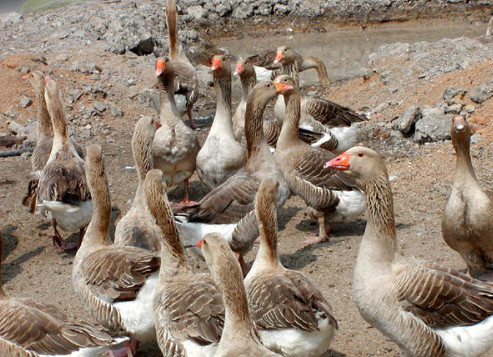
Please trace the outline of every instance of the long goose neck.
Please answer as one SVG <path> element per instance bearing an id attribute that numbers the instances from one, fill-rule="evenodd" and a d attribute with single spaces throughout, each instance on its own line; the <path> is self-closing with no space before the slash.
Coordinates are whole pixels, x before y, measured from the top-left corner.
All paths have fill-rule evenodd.
<path id="1" fill-rule="evenodd" d="M 304 71 L 304 70 L 312 68 L 316 69 L 319 79 L 320 80 L 322 84 L 329 84 L 330 82 L 327 72 L 325 64 L 320 60 L 318 58 L 311 56 L 307 56 L 309 57 L 304 58 L 302 63 L 300 67 L 300 71 Z"/>
<path id="2" fill-rule="evenodd" d="M 251 269 L 254 270 L 254 266 L 257 264 L 274 268 L 278 267 L 282 263 L 280 263 L 277 251 L 277 214 L 276 205 L 271 205 L 268 202 L 267 205 L 262 204 L 262 206 L 256 208 L 256 215 L 259 226 L 260 240 L 260 246 L 255 260 Z"/>
<path id="3" fill-rule="evenodd" d="M 262 119 L 266 104 L 261 103 L 257 102 L 251 95 L 248 99 L 247 104 L 245 115 L 245 134 L 247 146 L 247 161 L 251 161 L 257 158 L 261 151 L 262 142 L 265 141 L 263 130 Z"/>
<path id="4" fill-rule="evenodd" d="M 454 185 L 456 184 L 461 185 L 472 180 L 477 181 L 472 162 L 470 154 L 470 140 L 462 140 L 458 141 L 454 141 L 454 147 L 456 151 L 456 167 L 454 181 Z"/>
<path id="5" fill-rule="evenodd" d="M 157 88 L 160 94 L 160 118 L 161 122 L 166 122 L 170 124 L 177 122 L 179 120 L 179 116 L 174 96 L 174 74 L 164 73 L 157 77 Z"/>
<path id="6" fill-rule="evenodd" d="M 54 134 L 54 142 L 53 146 L 60 145 L 65 145 L 68 143 L 67 130 L 67 126 L 64 113 L 63 106 L 61 99 L 59 95 L 57 95 L 50 102 L 46 102 L 50 104 L 49 112 L 51 117 Z"/>
<path id="7" fill-rule="evenodd" d="M 291 94 L 284 96 L 286 106 L 285 111 L 285 118 L 281 130 L 277 144 L 277 148 L 281 150 L 285 149 L 289 147 L 294 143 L 298 141 L 298 131 L 300 116 L 300 112 L 301 102 L 299 92 L 295 92 Z"/>
<path id="8" fill-rule="evenodd" d="M 217 70 L 213 72 L 214 82 L 214 87 L 216 94 L 217 101 L 216 112 L 213 124 L 211 128 L 211 132 L 216 132 L 223 133 L 225 129 L 232 131 L 232 125 L 231 118 L 232 114 L 231 103 L 231 74 L 228 75 L 217 73 L 221 70 Z"/>
<path id="9" fill-rule="evenodd" d="M 375 260 L 382 262 L 392 262 L 396 251 L 396 235 L 393 205 L 393 201 L 391 189 L 387 174 L 375 178 L 365 184 L 364 190 L 366 195 L 367 211 L 367 224 L 362 243 L 362 249 L 368 247 L 368 251 L 364 254 Z"/>
<path id="10" fill-rule="evenodd" d="M 241 77 L 242 89 L 242 101 L 247 102 L 248 97 L 249 93 L 251 90 L 256 84 L 257 80 L 255 71 L 253 70 L 252 72 L 247 74 L 247 75 Z"/>
<path id="11" fill-rule="evenodd" d="M 36 119 L 37 123 L 37 138 L 48 137 L 53 137 L 54 133 L 53 132 L 53 128 L 51 119 L 48 111 L 46 107 L 46 103 L 43 92 L 36 92 L 36 102 L 38 110 Z"/>
<path id="12" fill-rule="evenodd" d="M 83 255 L 93 247 L 104 245 L 110 245 L 109 233 L 109 229 L 111 213 L 111 205 L 109 188 L 106 176 L 103 168 L 94 172 L 88 172 L 88 181 L 92 197 L 93 210 L 91 220 L 87 228 L 80 248 L 77 253 L 78 256 Z"/>
<path id="13" fill-rule="evenodd" d="M 153 168 L 152 155 L 152 147 L 153 137 L 145 134 L 138 130 L 136 130 L 132 139 L 132 149 L 134 160 L 136 164 L 136 168 L 138 173 L 139 185 L 143 182 L 147 173 Z"/>

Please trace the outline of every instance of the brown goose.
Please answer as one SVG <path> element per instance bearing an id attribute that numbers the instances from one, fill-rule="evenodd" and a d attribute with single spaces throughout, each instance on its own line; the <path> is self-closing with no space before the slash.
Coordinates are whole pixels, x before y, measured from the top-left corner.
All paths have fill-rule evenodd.
<path id="1" fill-rule="evenodd" d="M 76 321 L 66 316 L 55 306 L 38 302 L 29 298 L 16 298 L 7 296 L 3 290 L 0 270 L 0 356 L 36 357 L 49 355 L 54 357 L 67 356 L 95 356 L 108 351 L 112 346 L 124 342 L 126 338 L 115 339 L 89 323 Z M 2 238 L 0 234 L 0 261 L 2 256 Z"/>
<path id="2" fill-rule="evenodd" d="M 188 193 L 188 181 L 195 170 L 196 166 L 196 158 L 200 148 L 195 132 L 184 124 L 178 116 L 173 91 L 173 85 L 175 76 L 174 71 L 174 67 L 168 58 L 156 60 L 156 66 L 157 86 L 160 92 L 160 119 L 162 126 L 156 131 L 152 147 L 152 151 L 154 168 L 159 169 L 163 172 L 166 183 L 169 187 L 174 186 L 183 181 L 185 189 L 185 196 L 183 200 L 180 204 L 185 205 L 190 204 Z"/>
<path id="3" fill-rule="evenodd" d="M 169 49 L 169 54 L 170 60 L 173 65 L 175 71 L 174 88 L 175 99 L 180 117 L 186 112 L 190 122 L 190 126 L 195 129 L 192 118 L 192 111 L 194 103 L 197 101 L 199 94 L 199 88 L 198 81 L 195 69 L 187 57 L 178 40 L 178 15 L 175 0 L 167 0 L 166 5 L 166 19 L 168 31 Z"/>
<path id="4" fill-rule="evenodd" d="M 473 169 L 470 153 L 470 141 L 471 131 L 465 117 L 457 117 L 452 120 L 451 131 L 452 142 L 456 153 L 457 160 L 452 191 L 446 206 L 442 220 L 442 234 L 445 241 L 450 247 L 459 253 L 467 264 L 467 273 L 471 276 L 471 269 L 484 272 L 488 265 L 493 264 L 493 200 L 490 195 L 482 191 Z"/>
<path id="5" fill-rule="evenodd" d="M 229 61 L 222 55 L 217 55 L 213 57 L 211 69 L 213 73 L 214 87 L 216 92 L 217 104 L 213 123 L 206 140 L 199 152 L 197 156 L 197 165 L 196 170 L 199 178 L 209 191 L 215 188 L 224 182 L 237 171 L 244 166 L 246 158 L 244 150 L 242 146 L 235 138 L 233 132 L 231 116 L 231 70 Z"/>
<path id="6" fill-rule="evenodd" d="M 156 331 L 158 344 L 164 356 L 214 356 L 218 346 L 224 323 L 224 308 L 221 295 L 209 274 L 195 274 L 187 261 L 185 253 L 180 241 L 180 235 L 175 224 L 172 211 L 168 203 L 162 182 L 162 173 L 158 170 L 151 170 L 147 175 L 145 182 L 145 195 L 151 212 L 160 228 L 161 256 L 162 263 L 153 303 L 156 319 Z"/>
<path id="7" fill-rule="evenodd" d="M 79 230 L 82 238 L 83 230 L 91 220 L 92 208 L 91 196 L 86 182 L 84 162 L 78 154 L 68 137 L 63 106 L 57 85 L 51 78 L 46 77 L 45 96 L 47 108 L 51 118 L 54 132 L 53 145 L 48 161 L 40 173 L 36 202 L 37 206 L 36 211 L 47 215 L 52 221 L 54 232 L 53 241 L 56 246 L 63 249 L 72 249 L 77 248 L 79 244 L 72 243 L 66 244 L 57 230 L 57 225 L 66 231 L 73 232 Z"/>
<path id="8" fill-rule="evenodd" d="M 392 194 L 386 167 L 381 157 L 374 151 L 364 147 L 354 147 L 326 164 L 326 166 L 343 171 L 355 179 L 365 192 L 367 203 L 367 224 L 356 262 L 352 286 L 354 299 L 363 318 L 399 345 L 402 355 L 425 357 L 452 357 L 464 356 L 475 357 L 486 353 L 493 345 L 493 285 L 487 284 L 436 263 L 423 261 L 402 256 L 397 250 Z"/>
<path id="9" fill-rule="evenodd" d="M 28 185 L 28 192 L 23 201 L 23 206 L 28 206 L 31 213 L 35 213 L 36 205 L 37 188 L 39 181 L 39 175 L 49 159 L 52 147 L 53 137 L 53 131 L 52 122 L 46 106 L 46 102 L 44 97 L 45 89 L 45 77 L 41 71 L 33 71 L 22 77 L 23 79 L 27 79 L 33 88 L 35 96 L 35 101 L 37 109 L 36 124 L 37 124 L 36 133 L 36 145 L 33 151 L 31 158 L 32 171 L 30 175 L 30 181 Z M 76 143 L 72 141 L 75 149 L 78 155 L 83 159 L 83 152 L 81 147 Z"/>
<path id="10" fill-rule="evenodd" d="M 92 145 L 86 148 L 86 163 L 88 183 L 93 197 L 94 207 L 92 218 L 80 247 L 74 259 L 73 276 L 74 289 L 93 319 L 105 327 L 113 331 L 120 331 L 128 335 L 135 340 L 126 348 L 134 355 L 139 341 L 155 340 L 155 325 L 152 301 L 158 277 L 158 272 L 160 264 L 158 253 L 145 250 L 137 247 L 112 245 L 109 236 L 109 227 L 111 211 L 111 205 L 108 184 L 105 171 L 101 147 L 97 145 Z"/>
<path id="11" fill-rule="evenodd" d="M 272 178 L 267 178 L 262 181 L 255 199 L 255 210 L 261 238 L 259 251 L 251 269 L 245 279 L 245 283 L 251 316 L 260 334 L 263 344 L 270 349 L 286 356 L 297 357 L 312 356 L 316 357 L 324 354 L 328 349 L 337 328 L 337 322 L 333 316 L 332 309 L 326 298 L 322 295 L 315 282 L 301 272 L 286 269 L 280 261 L 277 252 L 277 182 Z"/>
<path id="12" fill-rule="evenodd" d="M 143 188 L 143 183 L 147 172 L 153 168 L 152 159 L 152 143 L 157 128 L 161 127 L 160 123 L 147 116 L 143 116 L 136 124 L 132 140 L 132 149 L 138 175 L 138 184 L 136 193 L 130 209 L 118 222 L 116 226 L 114 243 L 118 245 L 125 245 L 138 247 L 153 251 L 158 251 L 160 247 L 159 239 L 160 231 L 153 217 L 148 211 Z"/>
<path id="13" fill-rule="evenodd" d="M 328 77 L 326 67 L 322 60 L 314 56 L 303 56 L 296 52 L 291 50 L 293 56 L 296 63 L 297 71 L 300 72 L 310 69 L 316 69 L 318 74 L 319 80 L 322 85 L 330 85 L 330 80 Z M 276 61 L 277 51 L 268 50 L 256 55 L 250 57 L 247 59 L 255 65 L 269 70 L 267 79 L 275 78 L 279 74 L 279 61 Z"/>
<path id="14" fill-rule="evenodd" d="M 337 145 L 335 149 L 329 148 L 329 150 L 335 150 L 341 152 L 349 148 L 355 144 L 357 139 L 357 131 L 358 123 L 364 121 L 364 117 L 347 108 L 328 100 L 317 97 L 305 96 L 301 96 L 301 112 L 300 127 L 312 131 L 321 133 L 330 132 L 330 135 L 325 136 L 313 145 L 315 146 L 325 145 L 328 140 L 337 140 Z M 279 46 L 275 61 L 281 63 L 280 73 L 292 77 L 299 86 L 299 68 L 297 60 L 296 62 L 297 54 L 292 49 L 286 46 Z M 276 117 L 281 123 L 284 119 L 285 109 L 284 97 L 279 97 L 275 104 L 274 111 Z"/>
<path id="15" fill-rule="evenodd" d="M 230 244 L 233 250 L 241 256 L 251 249 L 254 240 L 258 235 L 257 225 L 253 211 L 255 194 L 262 179 L 267 176 L 274 175 L 280 184 L 279 190 L 278 205 L 282 207 L 289 195 L 289 189 L 280 170 L 275 163 L 268 145 L 265 140 L 262 128 L 262 117 L 267 103 L 278 95 L 273 81 L 265 81 L 257 84 L 252 90 L 248 98 L 245 120 L 245 131 L 247 143 L 247 161 L 244 167 L 219 186 L 206 195 L 196 206 L 185 208 L 187 216 L 176 216 L 181 221 L 178 226 L 187 246 L 196 244 L 207 232 L 220 232 Z"/>
<path id="16" fill-rule="evenodd" d="M 198 244 L 202 251 L 213 278 L 217 285 L 223 297 L 225 312 L 225 318 L 224 327 L 217 352 L 214 356 L 219 357 L 274 357 L 279 355 L 271 351 L 262 345 L 257 331 L 249 315 L 247 297 L 243 283 L 240 267 L 233 254 L 230 248 L 221 235 L 217 233 L 207 234 Z"/>
<path id="17" fill-rule="evenodd" d="M 310 208 L 312 215 L 319 220 L 319 236 L 306 240 L 306 243 L 317 243 L 328 240 L 328 234 L 332 229 L 331 224 L 337 222 L 352 221 L 363 213 L 365 209 L 365 203 L 364 194 L 354 185 L 354 181 L 343 174 L 337 174 L 336 170 L 323 168 L 323 164 L 336 156 L 330 152 L 319 148 L 313 147 L 299 139 L 297 134 L 300 115 L 300 102 L 299 89 L 292 78 L 286 75 L 276 77 L 275 84 L 286 100 L 286 116 L 274 155 L 274 159 L 283 172 L 292 193 L 301 197 Z"/>

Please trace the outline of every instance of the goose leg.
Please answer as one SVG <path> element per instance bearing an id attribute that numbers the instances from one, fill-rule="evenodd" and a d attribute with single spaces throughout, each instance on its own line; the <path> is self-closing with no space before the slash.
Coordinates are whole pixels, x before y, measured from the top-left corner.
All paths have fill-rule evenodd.
<path id="1" fill-rule="evenodd" d="M 329 240 L 328 235 L 331 232 L 332 228 L 330 225 L 326 224 L 325 219 L 325 215 L 322 215 L 322 216 L 318 218 L 319 226 L 319 235 L 314 237 L 309 238 L 305 240 L 304 239 L 304 243 L 308 245 L 315 244 L 323 242 L 327 242 Z"/>
<path id="2" fill-rule="evenodd" d="M 139 342 L 138 340 L 134 340 L 130 341 L 126 341 L 124 345 L 122 347 L 112 350 L 108 351 L 108 353 L 107 353 L 109 357 L 134 357 L 136 354 L 137 349 Z"/>
<path id="3" fill-rule="evenodd" d="M 57 223 L 55 218 L 52 218 L 51 221 L 53 229 L 53 242 L 54 246 L 60 249 L 63 249 L 64 244 L 65 244 L 63 239 L 59 233 L 57 229 Z"/>
<path id="4" fill-rule="evenodd" d="M 183 200 L 175 205 L 182 207 L 183 207 L 195 205 L 198 203 L 194 201 L 190 201 L 189 197 L 188 188 L 189 184 L 189 180 L 187 178 L 184 182 L 185 195 Z"/>
<path id="5" fill-rule="evenodd" d="M 196 130 L 196 127 L 192 119 L 192 106 L 187 106 L 187 115 L 189 119 L 190 123 L 190 127 L 194 130 Z"/>

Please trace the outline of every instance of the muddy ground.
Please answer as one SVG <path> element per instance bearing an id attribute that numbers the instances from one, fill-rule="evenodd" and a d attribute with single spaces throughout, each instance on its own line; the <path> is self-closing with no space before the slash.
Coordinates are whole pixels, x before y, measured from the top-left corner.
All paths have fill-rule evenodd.
<path id="1" fill-rule="evenodd" d="M 103 51 L 101 43 L 81 49 L 69 48 L 52 52 L 5 56 L 0 64 L 0 113 L 4 113 L 0 126 L 1 133 L 8 133 L 8 120 L 13 120 L 24 126 L 32 122 L 37 108 L 33 105 L 24 108 L 19 104 L 22 94 L 33 98 L 30 86 L 20 78 L 24 68 L 36 68 L 52 74 L 62 88 L 71 132 L 84 144 L 98 143 L 103 146 L 112 196 L 114 222 L 129 209 L 136 187 L 136 172 L 128 167 L 134 166 L 130 145 L 133 126 L 141 115 L 157 115 L 139 94 L 153 83 L 154 56 L 118 55 Z M 393 188 L 399 248 L 403 254 L 439 262 L 457 269 L 465 269 L 458 254 L 448 248 L 441 237 L 440 219 L 452 182 L 455 160 L 451 141 L 422 144 L 415 143 L 406 138 L 394 138 L 387 129 L 378 129 L 378 123 L 387 123 L 404 112 L 410 104 L 431 105 L 441 100 L 445 88 L 453 85 L 469 90 L 492 77 L 492 62 L 490 58 L 462 69 L 436 75 L 428 80 L 415 83 L 412 90 L 402 90 L 393 94 L 401 100 L 384 112 L 374 112 L 362 129 L 361 142 L 381 152 L 387 164 Z M 398 356 L 398 347 L 361 318 L 351 297 L 351 278 L 360 240 L 365 228 L 365 217 L 353 223 L 338 225 L 329 242 L 305 247 L 302 241 L 317 229 L 315 223 L 305 215 L 305 207 L 300 199 L 292 196 L 280 213 L 279 247 L 282 261 L 288 268 L 301 270 L 317 281 L 331 303 L 341 326 L 327 356 Z M 2 277 L 8 295 L 32 297 L 59 306 L 61 310 L 74 317 L 88 319 L 87 314 L 73 291 L 71 279 L 73 254 L 61 252 L 53 247 L 50 228 L 45 219 L 28 214 L 20 203 L 26 188 L 30 165 L 29 156 L 0 158 L 0 226 L 4 242 Z M 319 92 L 325 97 L 356 109 L 375 107 L 387 100 L 389 92 L 378 74 L 335 83 Z M 472 146 L 474 166 L 484 189 L 493 190 L 493 126 L 490 120 L 493 113 L 493 99 L 478 105 L 469 120 L 478 124 L 479 142 Z M 200 89 L 204 95 L 196 107 L 194 116 L 206 116 L 214 109 L 211 87 L 204 86 Z M 199 200 L 205 192 L 195 175 L 190 186 L 192 199 Z M 153 342 L 140 347 L 141 356 L 160 356 L 158 349 Z M 386 65 L 392 71 L 407 65 L 403 60 L 390 59 Z M 171 200 L 182 199 L 183 189 L 179 186 L 170 193 Z M 95 102 L 103 103 L 107 108 L 100 113 L 93 106 Z M 124 111 L 121 117 L 113 115 L 113 105 Z M 198 269 L 204 269 L 204 264 L 195 258 L 190 257 Z M 253 261 L 257 247 L 246 257 L 249 264 Z M 207 132 L 206 128 L 199 132 L 200 141 L 204 142 Z M 70 104 L 76 95 L 74 88 L 83 93 Z"/>

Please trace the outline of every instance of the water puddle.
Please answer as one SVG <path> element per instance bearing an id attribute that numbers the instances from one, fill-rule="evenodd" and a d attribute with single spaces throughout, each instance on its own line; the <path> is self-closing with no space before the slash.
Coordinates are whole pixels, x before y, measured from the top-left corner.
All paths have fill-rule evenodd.
<path id="1" fill-rule="evenodd" d="M 375 26 L 364 29 L 360 27 L 338 29 L 324 33 L 304 33 L 289 35 L 266 36 L 258 38 L 245 38 L 237 40 L 226 40 L 217 42 L 216 45 L 227 49 L 232 53 L 238 56 L 246 57 L 268 49 L 275 49 L 281 45 L 287 45 L 303 54 L 315 55 L 323 60 L 327 68 L 329 77 L 332 81 L 351 78 L 361 74 L 361 69 L 367 66 L 368 56 L 383 45 L 394 43 L 412 43 L 422 41 L 434 42 L 444 38 L 455 38 L 463 36 L 473 38 L 484 34 L 486 30 L 486 24 L 472 24 L 453 19 L 454 23 L 442 21 L 438 23 L 412 24 L 406 23 Z M 317 75 L 313 70 L 302 72 L 301 79 L 305 84 L 317 84 Z"/>

